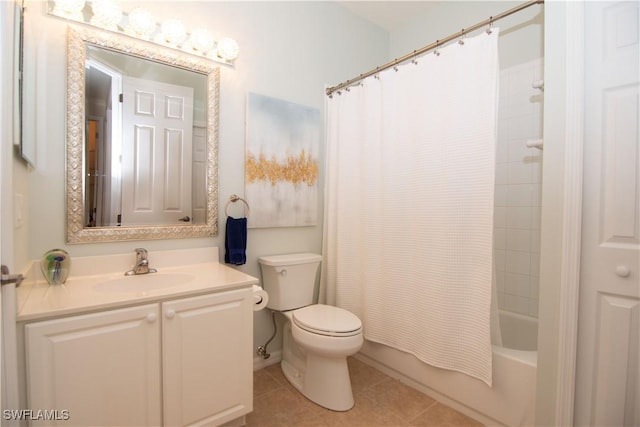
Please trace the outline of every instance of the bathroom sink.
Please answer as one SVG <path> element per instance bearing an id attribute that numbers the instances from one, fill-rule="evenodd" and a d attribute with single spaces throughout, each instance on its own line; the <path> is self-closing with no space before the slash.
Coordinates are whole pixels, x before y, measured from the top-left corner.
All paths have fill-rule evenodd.
<path id="1" fill-rule="evenodd" d="M 187 273 L 149 273 L 149 274 L 126 276 L 120 278 L 116 278 L 100 282 L 95 285 L 94 289 L 99 292 L 110 293 L 119 293 L 146 292 L 160 290 L 174 287 L 186 284 L 194 279 L 195 275 Z"/>

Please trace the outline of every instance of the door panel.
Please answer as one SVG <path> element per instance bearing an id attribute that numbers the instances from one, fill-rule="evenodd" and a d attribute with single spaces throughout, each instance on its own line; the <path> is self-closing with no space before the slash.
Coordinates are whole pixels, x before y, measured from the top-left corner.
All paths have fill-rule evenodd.
<path id="1" fill-rule="evenodd" d="M 637 385 L 638 353 L 638 313 L 640 305 L 637 299 L 604 294 L 599 294 L 597 306 L 599 323 L 596 330 L 598 346 L 596 350 L 596 356 L 593 401 L 593 425 L 603 426 L 608 425 L 638 425 L 631 420 L 638 419 L 634 413 Z"/>
<path id="2" fill-rule="evenodd" d="M 47 419 L 33 425 L 96 426 L 145 426 L 160 425 L 161 401 L 159 305 L 148 305 L 32 323 L 25 327 L 28 402 L 29 408 L 68 410 L 69 420 L 62 418 L 58 424 Z"/>
<path id="3" fill-rule="evenodd" d="M 171 301 L 162 304 L 163 322 L 163 387 L 164 425 L 219 425 L 246 414 L 252 410 L 252 335 L 253 315 L 250 289 L 238 290 Z"/>
<path id="4" fill-rule="evenodd" d="M 638 83 L 614 87 L 603 90 L 603 135 L 602 139 L 603 155 L 603 169 L 601 185 L 604 200 L 601 226 L 602 242 L 611 247 L 621 246 L 631 249 L 640 243 L 638 223 L 639 218 L 638 199 L 638 182 L 636 174 L 638 170 L 638 116 L 640 112 L 638 108 Z"/>

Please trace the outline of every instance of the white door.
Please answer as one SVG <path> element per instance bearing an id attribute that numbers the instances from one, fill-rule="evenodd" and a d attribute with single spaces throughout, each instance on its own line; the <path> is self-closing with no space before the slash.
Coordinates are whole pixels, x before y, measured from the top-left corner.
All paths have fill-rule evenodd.
<path id="1" fill-rule="evenodd" d="M 123 79 L 123 130 L 122 153 L 122 225 L 179 224 L 182 218 L 192 217 L 191 206 L 191 181 L 193 110 L 193 88 L 127 77 Z"/>
<path id="2" fill-rule="evenodd" d="M 219 425 L 244 415 L 252 411 L 253 375 L 252 345 L 253 341 L 253 314 L 250 289 L 238 290 L 171 301 L 162 304 L 163 372 L 163 396 L 164 424 L 168 426 L 207 425 Z"/>
<path id="3" fill-rule="evenodd" d="M 640 203 L 639 90 L 640 62 L 639 39 L 640 7 L 637 2 L 585 2 L 585 105 L 584 180 L 582 245 L 575 407 L 575 425 L 620 426 L 640 425 L 640 344 L 639 340 L 640 286 Z"/>
<path id="4" fill-rule="evenodd" d="M 36 410 L 40 409 L 59 410 L 56 420 L 45 420 L 41 423 L 33 421 L 33 425 L 91 426 L 156 426 L 161 424 L 160 328 L 158 303 L 142 306 L 37 322 L 25 326 L 28 402 L 29 408 Z"/>
<path id="5" fill-rule="evenodd" d="M 0 263 L 8 266 L 13 274 L 18 273 L 14 258 L 14 191 L 12 183 L 13 165 L 13 139 L 16 124 L 14 114 L 14 55 L 17 51 L 14 36 L 14 31 L 17 27 L 14 19 L 17 3 L 13 2 L 0 2 L 0 54 L 3 58 L 0 62 L 0 128 Z M 14 285 L 5 285 L 0 293 L 0 368 L 1 372 L 0 391 L 0 410 L 18 409 L 17 359 L 15 325 L 15 290 Z M 18 425 L 16 421 L 2 418 L 2 426 L 9 426 Z"/>

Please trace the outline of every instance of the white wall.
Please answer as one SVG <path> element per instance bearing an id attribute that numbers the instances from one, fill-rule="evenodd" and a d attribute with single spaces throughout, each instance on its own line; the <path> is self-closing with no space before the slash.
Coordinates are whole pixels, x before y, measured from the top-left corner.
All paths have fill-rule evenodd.
<path id="1" fill-rule="evenodd" d="M 27 259 L 37 259 L 50 248 L 65 248 L 73 257 L 117 253 L 132 253 L 135 247 L 144 246 L 149 250 L 151 264 L 155 250 L 211 246 L 218 246 L 224 255 L 224 209 L 230 194 L 244 194 L 245 103 L 249 91 L 317 108 L 324 114 L 324 86 L 335 84 L 384 62 L 388 51 L 388 36 L 386 32 L 358 18 L 333 2 L 190 2 L 146 2 L 159 21 L 172 17 L 180 18 L 188 28 L 206 27 L 216 34 L 234 37 L 240 45 L 240 55 L 233 67 L 221 67 L 219 155 L 219 237 L 209 238 L 66 245 L 65 240 L 65 176 L 64 172 L 65 110 L 66 22 L 45 14 L 44 4 L 38 2 L 32 3 L 27 14 L 28 49 L 36 61 L 25 65 L 36 70 L 36 100 L 28 108 L 35 112 L 35 120 L 28 124 L 34 127 L 37 156 L 36 168 L 28 174 L 28 207 Z M 262 255 L 302 251 L 321 252 L 323 203 L 320 199 L 317 226 L 292 228 L 250 229 L 248 235 L 247 264 L 238 269 L 260 278 L 257 258 Z M 255 315 L 255 344 L 263 344 L 271 334 L 271 318 L 265 310 Z M 319 195 L 323 193 L 324 175 L 320 175 Z M 135 2 L 125 2 L 125 8 L 132 8 Z M 270 350 L 277 349 L 279 343 L 275 342 Z"/>
<path id="2" fill-rule="evenodd" d="M 567 384 L 567 376 L 573 377 L 575 363 L 567 349 L 571 347 L 572 322 L 571 316 L 577 314 L 569 306 L 565 295 L 571 296 L 577 284 L 577 273 L 572 254 L 572 228 L 566 219 L 575 220 L 572 204 L 581 190 L 582 181 L 575 178 L 575 170 L 582 171 L 575 158 L 576 147 L 581 145 L 580 136 L 574 134 L 576 123 L 582 123 L 580 109 L 570 83 L 576 64 L 569 51 L 577 43 L 582 44 L 583 33 L 575 19 L 582 19 L 579 13 L 582 6 L 575 2 L 556 1 L 545 4 L 545 25 L 547 29 L 545 49 L 545 105 L 544 118 L 545 160 L 543 178 L 539 319 L 536 409 L 536 424 L 543 426 L 567 425 L 573 411 L 573 384 Z M 569 32 L 565 26 L 569 24 L 574 25 Z M 563 335 L 570 342 L 562 342 Z"/>

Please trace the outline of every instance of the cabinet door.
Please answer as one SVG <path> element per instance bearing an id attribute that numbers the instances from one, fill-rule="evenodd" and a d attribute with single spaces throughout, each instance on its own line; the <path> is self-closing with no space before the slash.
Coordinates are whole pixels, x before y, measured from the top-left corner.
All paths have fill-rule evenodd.
<path id="1" fill-rule="evenodd" d="M 252 344 L 253 317 L 251 288 L 231 291 L 162 303 L 163 327 L 163 393 L 164 423 L 169 426 L 202 425 L 218 425 L 252 412 L 253 377 Z"/>
<path id="2" fill-rule="evenodd" d="M 59 425 L 102 426 L 158 426 L 161 421 L 160 340 L 159 304 L 148 305 L 33 323 L 25 326 L 28 392 L 29 407 L 34 410 L 49 410 L 68 411 L 69 420 L 59 420 Z M 54 421 L 44 420 L 42 424 L 55 425 Z M 57 418 L 66 418 L 61 411 Z"/>

